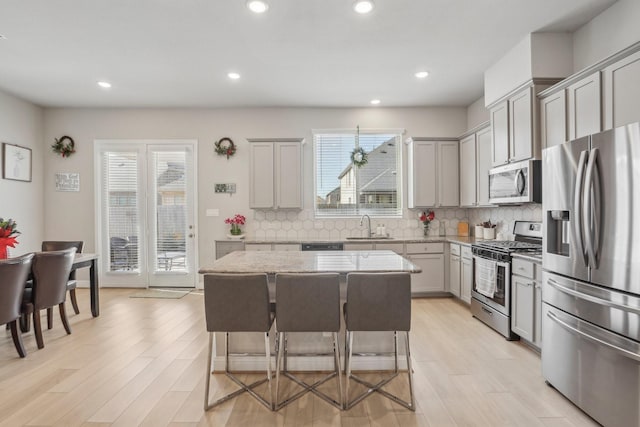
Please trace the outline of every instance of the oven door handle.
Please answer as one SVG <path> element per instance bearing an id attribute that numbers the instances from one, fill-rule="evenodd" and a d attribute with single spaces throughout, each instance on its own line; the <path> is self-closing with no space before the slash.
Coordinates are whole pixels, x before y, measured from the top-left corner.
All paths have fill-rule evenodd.
<path id="1" fill-rule="evenodd" d="M 640 355 L 633 352 L 610 343 L 606 341 L 586 333 L 560 319 L 553 313 L 549 311 L 547 315 L 548 318 L 562 327 L 567 330 L 588 340 L 596 343 L 623 355 L 624 356 L 640 363 Z"/>
<path id="2" fill-rule="evenodd" d="M 600 305 L 621 310 L 629 313 L 640 314 L 640 308 L 633 307 L 628 305 L 614 302 L 594 296 L 583 293 L 566 287 L 554 280 L 549 278 L 547 282 L 550 286 L 565 294 L 590 302 Z"/>

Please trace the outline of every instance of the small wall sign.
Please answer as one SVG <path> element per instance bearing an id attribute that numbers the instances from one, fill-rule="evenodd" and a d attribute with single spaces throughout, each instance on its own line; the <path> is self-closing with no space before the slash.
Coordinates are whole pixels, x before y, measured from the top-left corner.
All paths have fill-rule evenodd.
<path id="1" fill-rule="evenodd" d="M 80 182 L 79 173 L 56 173 L 55 182 L 56 187 L 56 191 L 71 192 L 79 192 L 80 188 Z"/>

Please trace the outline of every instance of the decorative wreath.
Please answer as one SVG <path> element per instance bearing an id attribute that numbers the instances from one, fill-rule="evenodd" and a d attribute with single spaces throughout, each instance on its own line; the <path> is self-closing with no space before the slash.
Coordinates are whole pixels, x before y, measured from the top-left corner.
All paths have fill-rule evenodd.
<path id="1" fill-rule="evenodd" d="M 351 160 L 354 165 L 359 168 L 367 164 L 368 162 L 368 155 L 365 150 L 361 147 L 358 147 L 351 152 Z"/>
<path id="2" fill-rule="evenodd" d="M 54 153 L 60 154 L 63 157 L 68 157 L 75 152 L 75 145 L 74 140 L 70 137 L 65 135 L 59 139 L 55 138 L 55 143 L 51 147 Z M 69 141 L 66 144 L 65 141 Z"/>
<path id="3" fill-rule="evenodd" d="M 215 143 L 215 152 L 219 155 L 226 155 L 227 159 L 235 154 L 236 150 L 236 146 L 230 138 L 226 137 L 221 139 Z"/>

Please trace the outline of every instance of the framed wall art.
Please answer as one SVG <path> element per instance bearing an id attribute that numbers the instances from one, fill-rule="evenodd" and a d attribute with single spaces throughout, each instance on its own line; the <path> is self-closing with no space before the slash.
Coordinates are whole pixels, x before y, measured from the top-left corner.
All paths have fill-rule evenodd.
<path id="1" fill-rule="evenodd" d="M 2 161 L 2 175 L 4 179 L 31 182 L 32 180 L 32 150 L 29 148 L 7 143 L 2 143 L 2 150 L 3 154 Z"/>

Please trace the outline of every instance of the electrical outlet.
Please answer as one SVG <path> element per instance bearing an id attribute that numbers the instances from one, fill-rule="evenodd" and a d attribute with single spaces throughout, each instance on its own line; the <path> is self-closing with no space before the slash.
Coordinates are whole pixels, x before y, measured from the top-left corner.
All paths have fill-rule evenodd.
<path id="1" fill-rule="evenodd" d="M 206 216 L 209 217 L 217 217 L 220 215 L 219 210 L 220 209 L 207 209 L 206 212 Z"/>

